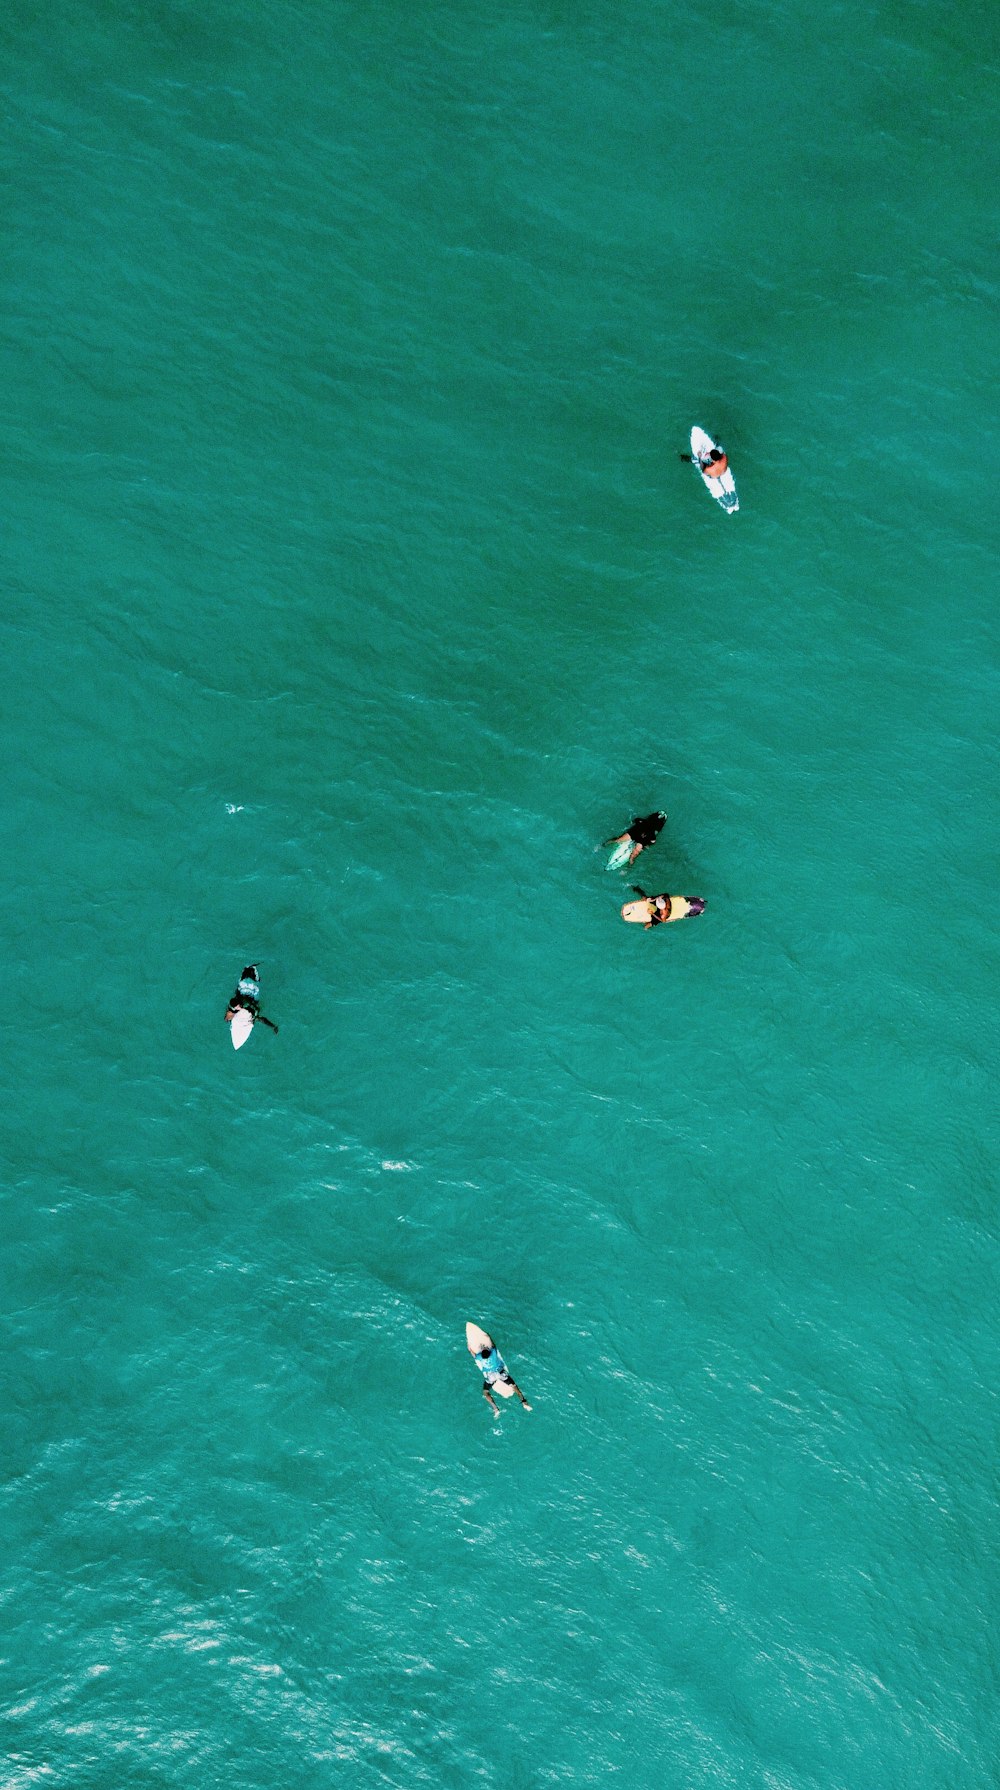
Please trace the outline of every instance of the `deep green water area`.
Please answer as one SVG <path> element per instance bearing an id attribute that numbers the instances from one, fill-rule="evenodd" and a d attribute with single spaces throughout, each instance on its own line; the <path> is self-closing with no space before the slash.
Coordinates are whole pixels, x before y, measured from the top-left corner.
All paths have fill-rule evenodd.
<path id="1" fill-rule="evenodd" d="M 4 946 L 0 1779 L 4 1790 L 608 1790 L 985 1790 L 997 1782 L 997 845 L 996 13 L 945 0 L 694 0 L 409 1 L 11 0 L 0 22 L 6 185 L 0 266 Z M 594 848 L 636 813 L 663 806 L 670 823 L 635 873 L 645 887 L 706 897 L 704 919 L 647 933 L 617 918 L 629 887 Z M 534 1408 L 491 1419 L 463 1338 L 467 1318 L 492 1332 Z M 742 509 L 726 518 L 677 455 L 698 422 L 728 446 Z M 235 1055 L 222 1016 L 240 966 L 256 959 L 270 1018 Z"/>

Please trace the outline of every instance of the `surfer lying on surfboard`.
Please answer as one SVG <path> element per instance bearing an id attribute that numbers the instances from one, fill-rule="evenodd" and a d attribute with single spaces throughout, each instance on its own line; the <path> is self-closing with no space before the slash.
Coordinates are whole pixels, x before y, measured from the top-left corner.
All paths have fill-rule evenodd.
<path id="1" fill-rule="evenodd" d="M 613 846 L 617 848 L 610 855 L 607 866 L 608 870 L 630 866 L 645 847 L 653 844 L 666 822 L 667 816 L 662 810 L 644 817 L 633 819 L 623 834 L 603 841 L 602 846 Z"/>
<path id="2" fill-rule="evenodd" d="M 721 447 L 713 446 L 704 458 L 697 458 L 693 455 L 681 453 L 679 457 L 682 461 L 698 465 L 700 471 L 708 478 L 721 478 L 728 469 L 728 459 L 726 453 Z"/>
<path id="3" fill-rule="evenodd" d="M 739 511 L 739 502 L 736 486 L 725 449 L 699 426 L 693 425 L 690 436 L 690 451 L 679 455 L 680 459 L 693 465 L 699 472 L 706 490 L 725 513 L 732 515 Z"/>
<path id="4" fill-rule="evenodd" d="M 511 1375 L 496 1346 L 486 1332 L 470 1322 L 466 1327 L 467 1345 L 484 1378 L 483 1395 L 491 1407 L 494 1417 L 499 1417 L 499 1409 L 493 1397 L 492 1389 L 496 1388 L 500 1396 L 506 1398 L 516 1394 L 526 1411 L 530 1411 L 531 1407 Z"/>
<path id="5" fill-rule="evenodd" d="M 243 968 L 236 990 L 230 998 L 225 1017 L 226 1023 L 231 1025 L 236 1013 L 242 1010 L 249 1014 L 252 1024 L 259 1021 L 277 1033 L 279 1028 L 260 1012 L 258 970 L 254 964 Z"/>
<path id="6" fill-rule="evenodd" d="M 633 885 L 634 892 L 641 897 L 641 902 L 624 904 L 621 917 L 632 922 L 642 921 L 645 929 L 690 916 L 698 916 L 704 912 L 706 904 L 704 898 L 675 896 L 664 893 L 651 897 L 639 887 Z"/>

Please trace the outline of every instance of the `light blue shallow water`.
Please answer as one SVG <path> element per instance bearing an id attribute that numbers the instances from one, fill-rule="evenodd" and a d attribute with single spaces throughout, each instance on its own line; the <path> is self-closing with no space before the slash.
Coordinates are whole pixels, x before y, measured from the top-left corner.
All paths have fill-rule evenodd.
<path id="1" fill-rule="evenodd" d="M 2 1706 L 7 1786 L 548 1786 L 985 1787 L 996 1752 L 996 929 L 995 274 L 986 204 L 996 23 L 942 5 L 597 5 L 143 5 L 16 6 L 0 27 L 11 196 L 4 227 L 3 390 L 6 1131 Z M 617 921 L 627 881 L 606 875 L 595 842 L 654 805 L 671 818 L 639 881 L 708 898 L 703 921 L 646 935 Z M 534 1407 L 491 1424 L 462 1334 L 469 1317 L 491 1329 Z M 727 520 L 675 455 L 698 420 L 730 447 L 743 508 Z M 240 965 L 254 957 L 279 1031 L 232 1055 L 221 1017 Z"/>

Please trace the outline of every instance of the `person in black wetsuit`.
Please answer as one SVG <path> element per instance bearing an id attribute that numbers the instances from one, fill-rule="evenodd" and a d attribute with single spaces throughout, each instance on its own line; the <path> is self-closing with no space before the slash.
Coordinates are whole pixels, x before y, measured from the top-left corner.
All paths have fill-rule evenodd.
<path id="1" fill-rule="evenodd" d="M 667 820 L 667 815 L 662 811 L 657 811 L 649 815 L 633 819 L 624 834 L 603 841 L 601 846 L 630 846 L 627 862 L 630 867 L 643 849 L 654 843 Z M 613 854 L 613 859 L 619 854 Z"/>
<path id="2" fill-rule="evenodd" d="M 249 1013 L 253 1022 L 259 1021 L 267 1026 L 277 1034 L 279 1027 L 260 1012 L 258 970 L 256 965 L 250 965 L 243 969 L 236 989 L 230 998 L 225 1017 L 227 1024 L 231 1024 L 236 1012 L 242 1009 Z"/>

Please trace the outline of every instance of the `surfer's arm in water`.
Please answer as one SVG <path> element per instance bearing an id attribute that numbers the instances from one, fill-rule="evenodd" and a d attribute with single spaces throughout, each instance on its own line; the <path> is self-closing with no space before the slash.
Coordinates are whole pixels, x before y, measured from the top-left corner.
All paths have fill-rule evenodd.
<path id="1" fill-rule="evenodd" d="M 258 1013 L 255 1018 L 272 1030 L 277 1034 L 279 1029 L 277 1025 L 272 1022 L 262 1014 Z"/>

